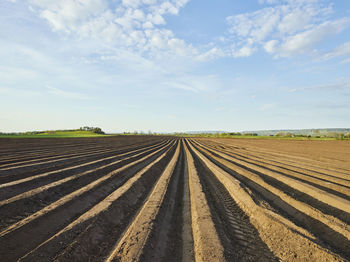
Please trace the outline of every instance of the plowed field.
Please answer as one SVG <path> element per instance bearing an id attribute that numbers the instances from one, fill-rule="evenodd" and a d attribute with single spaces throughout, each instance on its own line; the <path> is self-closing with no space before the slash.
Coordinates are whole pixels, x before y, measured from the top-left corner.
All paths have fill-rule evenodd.
<path id="1" fill-rule="evenodd" d="M 345 141 L 309 141 L 234 139 L 184 139 L 159 136 L 123 136 L 119 137 L 54 139 L 0 139 L 0 261 L 218 261 L 350 261 L 350 143 Z"/>

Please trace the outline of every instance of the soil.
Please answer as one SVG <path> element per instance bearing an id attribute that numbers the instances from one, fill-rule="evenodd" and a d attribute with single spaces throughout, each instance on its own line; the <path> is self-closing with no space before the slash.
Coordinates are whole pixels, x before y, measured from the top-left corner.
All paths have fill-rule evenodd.
<path id="1" fill-rule="evenodd" d="M 181 138 L 162 136 L 116 136 L 99 138 L 76 138 L 0 139 L 0 261 L 187 261 L 350 261 L 350 141 L 310 141 L 247 139 Z"/>

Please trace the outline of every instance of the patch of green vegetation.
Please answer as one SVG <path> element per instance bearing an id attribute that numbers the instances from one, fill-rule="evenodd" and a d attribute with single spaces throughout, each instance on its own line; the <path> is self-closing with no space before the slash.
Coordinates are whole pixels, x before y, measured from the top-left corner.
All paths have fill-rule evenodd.
<path id="1" fill-rule="evenodd" d="M 41 131 L 36 131 L 20 133 L 0 133 L 0 138 L 55 138 L 86 137 L 101 137 L 110 136 L 105 134 L 100 128 L 88 127 L 83 127 L 83 128 L 71 130 L 63 130 Z"/>

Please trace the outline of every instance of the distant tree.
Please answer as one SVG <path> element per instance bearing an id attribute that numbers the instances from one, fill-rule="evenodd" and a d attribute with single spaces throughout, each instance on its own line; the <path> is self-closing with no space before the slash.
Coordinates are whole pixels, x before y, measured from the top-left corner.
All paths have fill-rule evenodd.
<path id="1" fill-rule="evenodd" d="M 82 131 L 90 131 L 97 134 L 105 134 L 102 130 L 102 129 L 98 127 L 94 127 L 84 126 L 85 127 L 80 127 L 79 130 Z M 74 130 L 69 130 L 72 131 L 76 131 Z"/>
<path id="2" fill-rule="evenodd" d="M 327 133 L 327 137 L 331 138 L 335 138 L 336 136 L 336 132 L 330 131 L 328 132 Z"/>
<path id="3" fill-rule="evenodd" d="M 249 136 L 258 136 L 258 134 L 256 133 L 244 133 L 244 135 Z"/>
<path id="4" fill-rule="evenodd" d="M 338 132 L 330 131 L 328 132 L 327 133 L 327 137 L 332 138 L 343 139 L 346 135 L 345 136 L 343 132 Z"/>
<path id="5" fill-rule="evenodd" d="M 80 130 L 85 131 L 93 131 L 94 127 L 84 126 L 85 127 L 80 127 Z"/>
<path id="6" fill-rule="evenodd" d="M 232 132 L 228 134 L 231 136 L 238 136 L 243 135 L 239 132 Z"/>
<path id="7" fill-rule="evenodd" d="M 318 129 L 314 129 L 316 130 L 313 130 L 313 135 L 316 136 L 320 136 L 320 131 Z"/>
<path id="8" fill-rule="evenodd" d="M 284 135 L 284 133 L 283 132 L 279 132 L 274 135 L 277 137 L 283 137 Z"/>
<path id="9" fill-rule="evenodd" d="M 293 134 L 289 132 L 288 132 L 284 134 L 284 137 L 294 137 L 294 134 Z"/>
<path id="10" fill-rule="evenodd" d="M 93 133 L 100 134 L 105 134 L 102 130 L 102 129 L 98 127 L 94 127 L 92 130 Z"/>

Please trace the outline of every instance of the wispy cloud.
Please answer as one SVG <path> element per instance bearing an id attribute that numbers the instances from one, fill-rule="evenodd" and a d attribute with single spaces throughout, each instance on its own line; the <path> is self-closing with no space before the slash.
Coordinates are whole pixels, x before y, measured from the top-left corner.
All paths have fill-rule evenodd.
<path id="1" fill-rule="evenodd" d="M 308 86 L 291 88 L 287 91 L 291 92 L 294 92 L 308 90 L 315 90 L 334 91 L 340 91 L 338 90 L 350 91 L 350 79 L 340 79 L 333 83 L 330 83 L 318 85 Z"/>
<path id="2" fill-rule="evenodd" d="M 47 93 L 53 95 L 65 98 L 77 99 L 82 100 L 89 100 L 94 99 L 94 98 L 85 94 L 81 93 L 74 92 L 62 90 L 63 89 L 55 88 L 50 86 L 46 86 L 47 90 Z"/>
<path id="3" fill-rule="evenodd" d="M 275 103 L 266 103 L 268 104 L 264 104 L 258 109 L 261 111 L 265 111 L 273 109 L 277 106 L 276 105 Z"/>
<path id="4" fill-rule="evenodd" d="M 27 98 L 37 97 L 41 96 L 41 93 L 36 91 L 30 90 L 20 89 L 16 88 L 12 88 L 0 86 L 0 94 L 8 96 L 12 96 L 16 97 Z"/>
<path id="5" fill-rule="evenodd" d="M 216 90 L 221 87 L 221 85 L 220 81 L 216 75 L 209 75 L 205 76 L 197 75 L 186 75 L 182 76 L 173 77 L 171 81 L 165 81 L 161 84 L 167 87 L 189 91 L 196 93 L 212 93 Z"/>
<path id="6" fill-rule="evenodd" d="M 326 53 L 321 56 L 322 59 L 326 60 L 334 58 L 339 57 L 350 55 L 350 42 L 347 42 L 343 44 Z M 350 62 L 350 58 L 346 60 L 349 60 Z M 345 59 L 343 62 L 346 61 Z"/>
<path id="7" fill-rule="evenodd" d="M 249 56 L 261 49 L 277 57 L 286 57 L 308 53 L 312 54 L 316 45 L 328 38 L 341 32 L 346 28 L 350 26 L 350 18 L 330 18 L 333 12 L 333 8 L 331 4 L 327 4 L 320 0 L 314 0 L 310 1 L 304 0 L 297 1 L 293 0 L 260 0 L 259 2 L 266 6 L 256 11 L 227 17 L 227 22 L 229 26 L 230 37 L 232 44 L 232 56 L 237 57 Z"/>
<path id="8" fill-rule="evenodd" d="M 346 59 L 340 62 L 343 64 L 345 64 L 350 63 L 350 58 Z"/>

